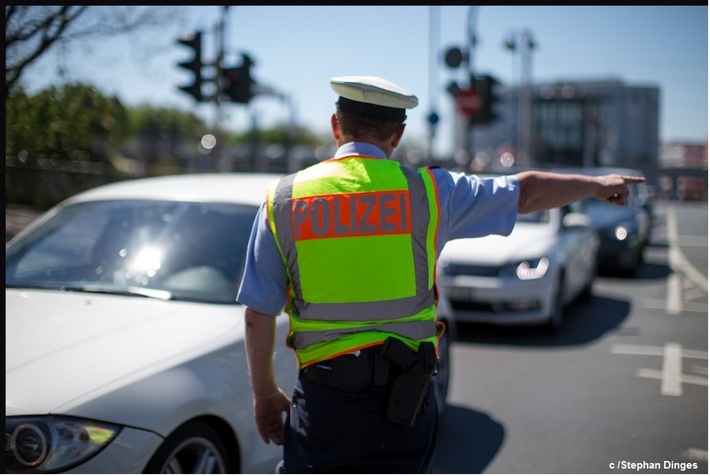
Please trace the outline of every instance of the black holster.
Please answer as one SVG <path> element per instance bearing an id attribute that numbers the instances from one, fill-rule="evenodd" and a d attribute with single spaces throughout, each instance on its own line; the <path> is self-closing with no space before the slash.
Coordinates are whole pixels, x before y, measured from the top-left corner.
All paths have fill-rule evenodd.
<path id="1" fill-rule="evenodd" d="M 389 361 L 389 372 L 394 372 L 395 377 L 392 382 L 388 403 L 387 420 L 407 426 L 413 427 L 425 396 L 432 376 L 436 371 L 436 354 L 434 346 L 431 342 L 421 343 L 417 352 L 413 352 L 405 343 L 400 340 L 391 337 L 386 340 L 379 358 Z M 375 382 L 379 380 L 377 371 L 375 373 Z M 382 362 L 379 362 L 379 368 L 383 368 Z"/>

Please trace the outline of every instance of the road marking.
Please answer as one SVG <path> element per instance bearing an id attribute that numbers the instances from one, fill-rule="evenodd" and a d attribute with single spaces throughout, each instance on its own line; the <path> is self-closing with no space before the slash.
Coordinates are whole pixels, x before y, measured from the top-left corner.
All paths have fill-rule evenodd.
<path id="1" fill-rule="evenodd" d="M 697 461 L 708 461 L 708 451 L 706 450 L 691 447 L 683 453 L 684 456 Z"/>
<path id="2" fill-rule="evenodd" d="M 638 370 L 635 376 L 639 377 L 659 380 L 663 380 L 663 374 L 661 371 L 647 368 L 643 368 Z M 697 385 L 704 386 L 708 386 L 707 378 L 686 375 L 682 375 L 679 382 L 684 383 Z M 667 392 L 666 395 L 670 395 Z M 673 396 L 679 396 L 679 394 Z M 664 394 L 663 392 L 660 393 Z"/>
<path id="3" fill-rule="evenodd" d="M 651 308 L 658 309 L 664 308 L 666 313 L 670 315 L 678 315 L 685 311 L 690 311 L 707 313 L 707 306 L 700 303 L 687 303 L 683 300 L 703 296 L 698 293 L 708 292 L 708 281 L 705 275 L 697 270 L 682 252 L 680 247 L 681 237 L 678 232 L 678 224 L 676 210 L 672 204 L 667 207 L 667 240 L 669 245 L 668 256 L 668 263 L 673 272 L 667 278 L 667 294 L 664 306 L 659 306 L 658 300 L 645 300 L 646 306 Z M 685 242 L 689 241 L 689 236 L 682 236 Z M 693 289 L 693 284 L 699 289 Z"/>
<path id="4" fill-rule="evenodd" d="M 664 356 L 664 348 L 656 346 L 632 345 L 617 344 L 612 346 L 611 352 L 616 354 L 639 355 L 660 356 Z M 686 349 L 682 351 L 682 357 L 686 358 L 708 360 L 708 352 Z"/>
<path id="5" fill-rule="evenodd" d="M 632 345 L 613 345 L 610 351 L 615 354 L 655 356 L 663 357 L 662 370 L 643 368 L 639 369 L 636 376 L 646 378 L 661 380 L 661 395 L 678 396 L 682 395 L 682 384 L 688 384 L 708 386 L 708 377 L 682 374 L 682 358 L 708 360 L 708 355 L 707 351 L 685 350 L 677 343 L 667 343 L 664 347 Z"/>
<path id="6" fill-rule="evenodd" d="M 675 315 L 682 313 L 682 292 L 681 281 L 682 276 L 678 272 L 674 272 L 669 275 L 667 288 L 666 311 L 668 314 Z"/>
<path id="7" fill-rule="evenodd" d="M 663 362 L 661 393 L 662 395 L 679 396 L 682 394 L 681 376 L 682 370 L 682 365 L 681 346 L 677 343 L 666 343 Z"/>
<path id="8" fill-rule="evenodd" d="M 683 271 L 695 284 L 706 292 L 708 292 L 708 279 L 690 263 L 688 259 L 683 254 L 679 247 L 680 237 L 679 239 L 676 211 L 674 205 L 669 205 L 667 209 L 667 230 L 669 246 L 669 266 L 676 271 Z"/>
<path id="9" fill-rule="evenodd" d="M 682 310 L 685 312 L 689 312 L 708 313 L 708 307 L 707 303 L 691 302 L 686 302 L 682 304 Z M 644 308 L 651 309 L 667 310 L 667 306 L 668 304 L 667 300 L 655 299 L 644 299 L 643 304 Z"/>

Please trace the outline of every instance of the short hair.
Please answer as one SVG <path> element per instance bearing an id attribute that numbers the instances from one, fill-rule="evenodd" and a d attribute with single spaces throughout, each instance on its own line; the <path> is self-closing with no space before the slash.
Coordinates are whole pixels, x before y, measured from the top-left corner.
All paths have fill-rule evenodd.
<path id="1" fill-rule="evenodd" d="M 341 130 L 343 134 L 355 137 L 359 137 L 365 135 L 372 135 L 380 140 L 386 140 L 394 135 L 397 131 L 402 122 L 396 121 L 390 121 L 368 117 L 359 116 L 351 114 L 339 110 L 335 113 Z"/>

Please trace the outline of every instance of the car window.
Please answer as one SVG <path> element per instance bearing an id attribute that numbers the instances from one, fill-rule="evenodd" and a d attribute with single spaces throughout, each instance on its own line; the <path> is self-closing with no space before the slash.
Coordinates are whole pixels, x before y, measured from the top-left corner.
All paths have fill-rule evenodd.
<path id="1" fill-rule="evenodd" d="M 141 288 L 166 291 L 174 299 L 208 302 L 233 303 L 242 273 L 248 240 L 257 208 L 245 205 L 164 201 L 124 200 L 80 203 L 63 208 L 40 227 L 13 243 L 6 251 L 6 286 L 53 288 L 69 288 L 100 289 L 104 292 L 124 293 L 135 288 Z"/>

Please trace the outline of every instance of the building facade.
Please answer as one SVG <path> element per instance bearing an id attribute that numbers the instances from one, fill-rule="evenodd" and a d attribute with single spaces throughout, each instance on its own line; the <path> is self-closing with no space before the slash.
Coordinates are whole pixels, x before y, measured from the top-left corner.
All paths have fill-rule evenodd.
<path id="1" fill-rule="evenodd" d="M 682 141 L 670 141 L 661 144 L 659 154 L 660 177 L 658 185 L 661 198 L 673 199 L 707 201 L 708 197 L 708 144 L 707 140 L 701 143 Z"/>
<path id="2" fill-rule="evenodd" d="M 550 167 L 583 167 L 604 166 L 611 167 L 658 168 L 659 138 L 659 112 L 660 92 L 657 86 L 627 85 L 620 79 L 597 81 L 560 81 L 530 85 L 525 87 L 499 87 L 495 107 L 497 119 L 486 125 L 476 125 L 470 128 L 468 137 L 473 167 L 486 165 L 497 166 L 500 158 L 505 157 L 507 167 L 513 162 L 516 166 L 541 168 Z M 460 117 L 461 122 L 469 119 Z M 530 98 L 526 102 L 520 98 Z"/>

